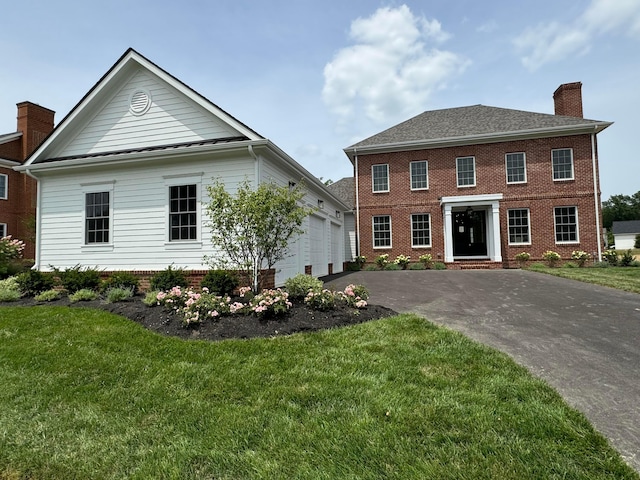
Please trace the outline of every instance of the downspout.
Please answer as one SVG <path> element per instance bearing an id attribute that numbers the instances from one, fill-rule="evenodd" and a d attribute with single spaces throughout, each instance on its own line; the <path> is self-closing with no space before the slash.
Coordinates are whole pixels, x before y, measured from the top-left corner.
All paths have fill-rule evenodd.
<path id="1" fill-rule="evenodd" d="M 356 213 L 356 255 L 359 256 L 361 251 L 360 248 L 360 231 L 359 196 L 359 184 L 358 165 L 358 161 L 357 150 L 358 149 L 354 148 L 355 182 L 355 191 Z"/>
<path id="2" fill-rule="evenodd" d="M 34 176 L 29 169 L 25 169 L 25 173 L 36 181 L 36 193 L 37 197 L 36 202 L 35 240 L 35 263 L 33 267 L 35 270 L 39 270 L 40 266 L 40 262 L 41 242 L 39 236 L 41 225 L 41 192 L 40 183 L 37 177 Z"/>
<path id="3" fill-rule="evenodd" d="M 255 174 L 254 189 L 257 189 L 258 185 L 260 181 L 261 170 L 260 165 L 260 160 L 257 155 L 254 151 L 252 145 L 248 144 L 248 151 L 250 155 L 255 161 Z M 258 281 L 260 268 L 257 264 L 256 260 L 254 259 L 252 268 L 253 280 L 253 290 L 256 294 L 258 291 L 258 287 L 259 283 Z"/>
<path id="4" fill-rule="evenodd" d="M 598 186 L 596 164 L 597 164 L 595 148 L 595 133 L 591 133 L 592 164 L 593 173 L 594 191 L 594 199 L 596 218 L 596 228 L 598 253 L 598 261 L 601 262 L 602 260 L 602 242 L 601 238 L 600 215 L 600 208 L 598 196 Z"/>

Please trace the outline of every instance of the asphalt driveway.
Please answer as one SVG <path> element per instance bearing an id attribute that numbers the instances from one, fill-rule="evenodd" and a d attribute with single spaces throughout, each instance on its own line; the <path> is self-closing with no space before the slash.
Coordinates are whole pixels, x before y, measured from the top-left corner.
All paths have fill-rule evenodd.
<path id="1" fill-rule="evenodd" d="M 630 465 L 640 471 L 640 295 L 527 271 L 515 270 L 484 270 L 480 271 L 417 271 L 355 272 L 325 280 L 327 285 L 343 288 L 350 283 L 363 284 L 371 291 L 370 303 L 380 304 L 401 312 L 416 313 L 435 323 L 454 329 L 478 341 L 507 353 L 516 361 L 553 386 L 568 403 L 584 413 L 598 430 L 606 436 Z"/>

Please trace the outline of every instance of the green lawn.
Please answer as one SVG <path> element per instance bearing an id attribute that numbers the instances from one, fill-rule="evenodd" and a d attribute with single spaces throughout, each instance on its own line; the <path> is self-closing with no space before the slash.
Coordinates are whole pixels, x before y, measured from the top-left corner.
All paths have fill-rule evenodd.
<path id="1" fill-rule="evenodd" d="M 0 312 L 0 479 L 382 479 L 639 479 L 636 474 L 578 412 L 568 407 L 555 391 L 504 355 L 413 315 L 402 315 L 353 327 L 287 337 L 215 343 L 191 342 L 158 336 L 121 317 L 95 310 L 58 307 L 1 307 Z"/>
<path id="2" fill-rule="evenodd" d="M 550 268 L 541 264 L 535 264 L 528 269 L 538 272 L 546 273 L 557 276 L 605 286 L 636 293 L 640 293 L 640 268 L 636 267 L 616 267 L 598 268 L 594 267 L 576 268 Z"/>

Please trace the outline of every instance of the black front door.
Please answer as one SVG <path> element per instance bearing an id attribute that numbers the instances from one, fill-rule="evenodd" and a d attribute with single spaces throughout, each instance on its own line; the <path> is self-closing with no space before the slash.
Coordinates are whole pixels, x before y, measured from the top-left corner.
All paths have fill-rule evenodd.
<path id="1" fill-rule="evenodd" d="M 453 252 L 454 256 L 462 257 L 467 256 L 487 256 L 486 229 L 486 211 L 467 210 L 465 211 L 452 212 L 453 218 Z"/>

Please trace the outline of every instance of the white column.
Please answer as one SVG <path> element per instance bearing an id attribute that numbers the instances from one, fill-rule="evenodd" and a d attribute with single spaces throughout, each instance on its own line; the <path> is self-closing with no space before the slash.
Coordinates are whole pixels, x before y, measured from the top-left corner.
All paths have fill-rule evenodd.
<path id="1" fill-rule="evenodd" d="M 451 204 L 444 204 L 444 245 L 445 249 L 444 254 L 444 262 L 454 262 L 453 251 L 453 230 L 452 217 Z"/>
<path id="2" fill-rule="evenodd" d="M 497 262 L 502 262 L 501 247 L 500 225 L 499 206 L 499 202 L 495 200 L 492 204 L 492 217 L 493 239 L 493 247 L 491 256 L 491 260 Z"/>

